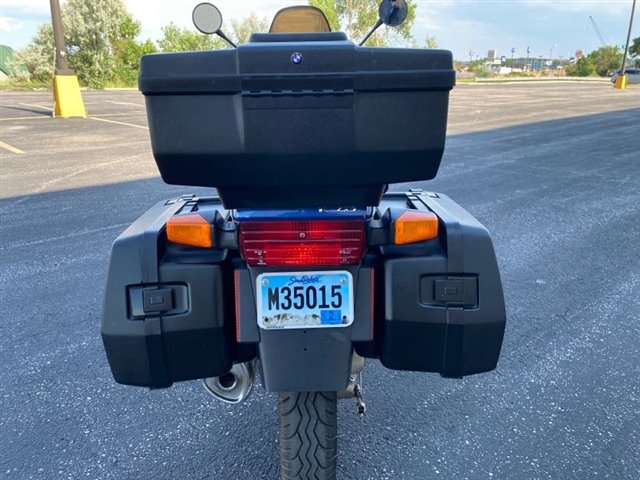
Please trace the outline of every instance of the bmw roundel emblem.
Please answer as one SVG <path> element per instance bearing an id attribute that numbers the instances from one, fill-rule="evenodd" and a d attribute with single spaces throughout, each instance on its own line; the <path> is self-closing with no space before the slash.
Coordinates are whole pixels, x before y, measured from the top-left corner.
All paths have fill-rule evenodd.
<path id="1" fill-rule="evenodd" d="M 297 65 L 301 64 L 303 60 L 303 57 L 301 53 L 297 52 L 296 52 L 291 55 L 291 62 Z"/>

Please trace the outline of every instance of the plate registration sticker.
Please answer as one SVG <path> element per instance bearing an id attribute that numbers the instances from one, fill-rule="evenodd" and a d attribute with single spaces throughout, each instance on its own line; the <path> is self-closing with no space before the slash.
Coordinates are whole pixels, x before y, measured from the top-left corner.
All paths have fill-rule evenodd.
<path id="1" fill-rule="evenodd" d="M 257 277 L 257 314 L 259 327 L 265 329 L 344 327 L 351 325 L 354 319 L 353 294 L 353 277 L 349 271 L 313 271 L 315 272 L 269 273 L 262 274 Z"/>

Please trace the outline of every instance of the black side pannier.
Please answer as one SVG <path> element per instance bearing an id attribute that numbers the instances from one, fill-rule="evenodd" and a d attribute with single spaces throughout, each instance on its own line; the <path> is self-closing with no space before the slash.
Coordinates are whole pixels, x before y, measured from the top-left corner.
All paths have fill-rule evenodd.
<path id="1" fill-rule="evenodd" d="M 217 187 L 226 208 L 278 208 L 320 206 L 377 205 L 386 183 L 433 179 L 437 173 L 444 147 L 449 93 L 455 81 L 451 52 L 440 50 L 375 48 L 362 48 L 333 34 L 296 34 L 282 38 L 275 34 L 254 36 L 254 41 L 233 50 L 147 55 L 142 58 L 139 88 L 145 96 L 153 151 L 160 172 L 166 183 Z"/>
<path id="2" fill-rule="evenodd" d="M 441 229 L 439 247 L 421 253 L 418 246 L 414 254 L 394 255 L 391 247 L 385 254 L 382 284 L 384 301 L 376 325 L 380 334 L 377 354 L 382 364 L 391 369 L 430 372 L 437 372 L 446 377 L 459 377 L 493 370 L 498 362 L 506 321 L 505 306 L 500 276 L 492 242 L 487 230 L 464 209 L 443 194 L 420 194 L 413 197 L 414 205 L 432 211 L 439 217 Z"/>
<path id="3" fill-rule="evenodd" d="M 123 384 L 160 388 L 169 386 L 174 382 L 222 375 L 232 367 L 232 356 L 229 338 L 229 325 L 224 322 L 223 297 L 222 254 L 214 249 L 205 253 L 210 256 L 186 263 L 174 262 L 158 248 L 166 243 L 161 239 L 167 219 L 186 204 L 182 201 L 162 202 L 153 207 L 119 236 L 113 244 L 105 293 L 102 324 L 102 338 L 112 372 L 116 381 Z"/>

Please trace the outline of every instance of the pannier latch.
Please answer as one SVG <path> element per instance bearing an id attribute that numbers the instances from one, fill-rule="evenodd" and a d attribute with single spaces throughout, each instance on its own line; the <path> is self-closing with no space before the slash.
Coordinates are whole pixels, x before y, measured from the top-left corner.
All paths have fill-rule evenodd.
<path id="1" fill-rule="evenodd" d="M 172 290 L 169 288 L 162 288 L 160 289 L 143 291 L 143 309 L 145 313 L 158 313 L 172 310 L 174 306 Z"/>
<path id="2" fill-rule="evenodd" d="M 146 317 L 158 316 L 159 315 L 167 316 L 183 314 L 189 310 L 188 301 L 189 295 L 187 286 L 178 284 L 159 284 L 161 285 L 135 286 L 128 287 L 129 307 L 129 318 L 132 320 L 142 320 Z"/>
<path id="3" fill-rule="evenodd" d="M 437 279 L 435 282 L 435 301 L 438 303 L 443 303 L 447 305 L 457 305 L 467 307 L 475 307 L 478 303 L 478 279 L 471 277 L 450 277 L 446 279 Z"/>
<path id="4" fill-rule="evenodd" d="M 450 276 L 442 277 L 425 277 L 422 290 L 422 300 L 424 304 L 454 306 L 468 308 L 477 308 L 478 304 L 478 279 L 474 276 L 459 276 L 454 277 Z"/>

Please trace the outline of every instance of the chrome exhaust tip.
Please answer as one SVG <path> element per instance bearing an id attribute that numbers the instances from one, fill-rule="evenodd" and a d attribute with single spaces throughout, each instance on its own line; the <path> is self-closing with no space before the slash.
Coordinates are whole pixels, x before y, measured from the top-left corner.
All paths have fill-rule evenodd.
<path id="1" fill-rule="evenodd" d="M 245 362 L 247 363 L 234 364 L 230 370 L 224 375 L 217 377 L 212 377 L 203 379 L 203 384 L 207 392 L 220 401 L 231 404 L 236 404 L 246 400 L 249 396 L 253 388 L 255 380 L 255 374 L 253 362 Z"/>

